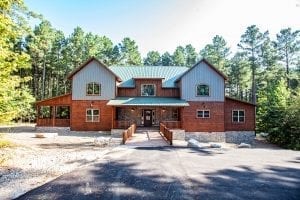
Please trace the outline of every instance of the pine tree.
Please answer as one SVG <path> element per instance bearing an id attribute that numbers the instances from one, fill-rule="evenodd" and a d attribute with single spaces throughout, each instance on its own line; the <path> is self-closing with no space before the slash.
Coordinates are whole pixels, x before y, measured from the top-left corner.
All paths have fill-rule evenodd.
<path id="1" fill-rule="evenodd" d="M 159 52 L 155 51 L 149 51 L 147 54 L 146 58 L 144 60 L 144 65 L 149 66 L 160 66 L 161 64 L 161 58 Z"/>
<path id="2" fill-rule="evenodd" d="M 230 49 L 231 48 L 227 47 L 227 44 L 225 40 L 222 36 L 216 35 L 213 39 L 211 44 L 206 45 L 200 52 L 200 55 L 201 57 L 206 59 L 212 64 L 224 73 L 227 74 L 228 74 L 228 57 L 230 54 Z"/>
<path id="3" fill-rule="evenodd" d="M 257 25 L 248 26 L 246 31 L 241 37 L 240 43 L 238 45 L 239 48 L 248 55 L 249 59 L 251 63 L 251 67 L 252 85 L 252 102 L 256 104 L 256 86 L 257 88 L 256 81 L 256 76 L 257 70 L 261 65 L 260 61 L 261 52 L 261 48 L 268 35 L 267 31 L 263 33 L 262 34 L 256 26 Z"/>
<path id="4" fill-rule="evenodd" d="M 290 67 L 296 65 L 298 60 L 300 60 L 300 31 L 298 30 L 293 32 L 290 27 L 286 29 L 282 29 L 279 34 L 276 35 L 277 39 L 275 43 L 276 47 L 278 50 L 278 55 L 281 61 L 284 63 L 286 70 L 287 87 L 290 88 Z"/>

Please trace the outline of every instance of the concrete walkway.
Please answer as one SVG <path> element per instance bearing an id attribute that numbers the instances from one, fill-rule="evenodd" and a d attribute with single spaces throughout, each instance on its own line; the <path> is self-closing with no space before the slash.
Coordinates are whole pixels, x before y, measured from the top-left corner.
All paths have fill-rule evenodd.
<path id="1" fill-rule="evenodd" d="M 133 137 L 128 139 L 126 143 L 126 146 L 137 147 L 154 147 L 169 146 L 169 145 L 159 132 L 159 130 L 137 130 Z"/>

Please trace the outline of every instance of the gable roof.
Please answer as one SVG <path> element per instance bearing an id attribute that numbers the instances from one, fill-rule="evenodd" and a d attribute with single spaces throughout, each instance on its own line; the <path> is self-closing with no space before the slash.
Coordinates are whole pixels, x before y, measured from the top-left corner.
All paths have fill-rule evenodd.
<path id="1" fill-rule="evenodd" d="M 246 104 L 253 105 L 251 106 L 255 106 L 257 105 L 251 102 L 246 101 L 237 99 L 232 97 L 226 96 L 225 97 L 225 101 L 226 99 L 239 102 Z"/>
<path id="2" fill-rule="evenodd" d="M 206 64 L 218 74 L 226 80 L 228 79 L 226 75 L 211 64 L 205 59 L 204 58 L 202 59 L 195 64 L 184 73 L 175 80 L 175 82 L 177 82 L 184 76 L 197 66 L 199 64 L 203 62 Z"/>
<path id="3" fill-rule="evenodd" d="M 67 93 L 69 94 L 66 94 L 58 96 L 52 97 L 45 99 L 37 101 L 36 100 L 36 105 L 40 106 L 47 105 L 70 105 L 71 103 L 71 93 Z"/>
<path id="4" fill-rule="evenodd" d="M 134 83 L 134 79 L 162 79 L 162 87 L 168 88 L 175 87 L 176 87 L 175 82 L 175 80 L 189 69 L 190 68 L 179 66 L 131 66 L 127 67 L 123 66 L 113 66 L 109 68 L 113 71 L 113 72 L 119 76 L 124 81 L 120 83 L 119 87 L 135 87 Z"/>
<path id="5" fill-rule="evenodd" d="M 93 61 L 95 61 L 99 64 L 105 68 L 116 77 L 118 81 L 122 81 L 123 80 L 112 71 L 111 72 L 110 68 L 105 65 L 105 64 L 101 62 L 97 59 L 94 57 L 92 57 L 78 67 L 73 70 L 67 77 L 67 79 L 70 79 L 77 73 L 85 67 L 90 63 Z"/>

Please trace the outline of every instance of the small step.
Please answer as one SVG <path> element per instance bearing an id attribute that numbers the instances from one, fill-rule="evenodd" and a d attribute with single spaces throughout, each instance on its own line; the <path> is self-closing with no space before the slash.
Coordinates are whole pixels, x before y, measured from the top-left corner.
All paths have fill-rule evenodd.
<path id="1" fill-rule="evenodd" d="M 149 129 L 151 130 L 147 129 L 143 129 L 145 130 L 136 130 L 135 134 L 136 133 L 145 133 L 149 132 L 147 133 L 155 132 L 159 132 L 158 128 L 157 130 Z"/>

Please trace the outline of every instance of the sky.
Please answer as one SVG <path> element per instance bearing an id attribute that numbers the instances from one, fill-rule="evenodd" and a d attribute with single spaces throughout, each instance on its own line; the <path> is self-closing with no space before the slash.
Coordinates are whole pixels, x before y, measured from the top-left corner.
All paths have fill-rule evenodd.
<path id="1" fill-rule="evenodd" d="M 70 35 L 75 27 L 79 26 L 86 32 L 91 32 L 95 34 L 108 36 L 117 45 L 125 36 L 135 40 L 143 57 L 152 49 L 161 53 L 167 51 L 173 53 L 176 47 L 180 45 L 184 46 L 188 44 L 192 44 L 198 52 L 207 44 L 211 43 L 214 36 L 219 35 L 223 36 L 227 42 L 233 53 L 237 50 L 237 45 L 240 40 L 240 36 L 245 32 L 247 27 L 254 24 L 258 26 L 261 31 L 269 30 L 271 36 L 274 40 L 276 34 L 283 28 L 291 27 L 294 30 L 300 30 L 300 0 L 23 0 L 30 10 L 43 15 L 51 23 L 53 27 L 64 32 L 66 36 Z"/>

